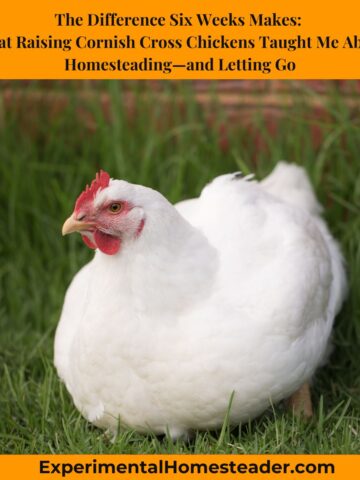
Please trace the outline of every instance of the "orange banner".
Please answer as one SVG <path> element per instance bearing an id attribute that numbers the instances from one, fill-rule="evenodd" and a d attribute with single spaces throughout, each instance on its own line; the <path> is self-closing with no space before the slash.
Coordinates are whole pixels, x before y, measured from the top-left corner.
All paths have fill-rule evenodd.
<path id="1" fill-rule="evenodd" d="M 315 480 L 358 480 L 360 473 L 360 455 L 222 455 L 43 455 L 2 455 L 0 459 L 0 475 L 2 479 L 20 480 L 61 479 L 72 480 L 84 478 L 93 480 L 97 479 L 102 480 L 120 478 L 127 480 L 133 480 L 147 478 L 183 480 L 190 479 L 227 479 L 242 478 L 258 480 L 262 478 L 269 480 L 275 479 L 280 480 L 290 479 Z"/>
<path id="2" fill-rule="evenodd" d="M 359 29 L 360 3 L 354 0 L 344 0 L 340 3 L 324 1 L 252 0 L 220 2 L 216 0 L 188 1 L 183 0 L 163 1 L 134 0 L 130 2 L 87 0 L 34 0 L 30 2 L 16 0 L 2 3 L 0 9 L 0 79 L 112 79 L 236 79 L 295 79 L 349 79 L 360 78 L 360 33 Z"/>

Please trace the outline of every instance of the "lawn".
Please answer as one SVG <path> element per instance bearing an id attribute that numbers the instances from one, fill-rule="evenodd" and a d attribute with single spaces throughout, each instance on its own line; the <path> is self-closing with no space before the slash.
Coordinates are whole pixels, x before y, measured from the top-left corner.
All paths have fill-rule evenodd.
<path id="1" fill-rule="evenodd" d="M 129 123 L 123 109 L 123 96 L 120 83 L 110 83 L 105 85 L 111 97 L 112 122 L 106 122 L 95 101 L 91 108 L 97 128 L 90 132 L 75 113 L 76 94 L 66 110 L 51 123 L 45 119 L 32 132 L 14 117 L 4 113 L 0 131 L 0 332 L 0 452 L 6 453 L 360 453 L 360 122 L 336 95 L 330 97 L 324 106 L 329 113 L 327 121 L 316 120 L 306 106 L 307 94 L 287 109 L 276 133 L 271 136 L 265 128 L 261 115 L 254 113 L 253 124 L 261 134 L 263 149 L 251 142 L 247 132 L 240 124 L 228 131 L 226 140 L 219 141 L 218 133 L 223 121 L 221 110 L 211 129 L 193 99 L 187 85 L 183 91 L 187 106 L 185 115 L 175 107 L 168 125 L 159 130 L 159 123 L 165 124 L 161 107 L 155 96 L 147 105 L 139 96 L 137 114 Z M 218 174 L 240 170 L 263 178 L 281 158 L 305 166 L 325 207 L 325 216 L 334 234 L 341 243 L 348 267 L 350 287 L 348 300 L 336 322 L 334 337 L 335 348 L 328 365 L 318 372 L 314 381 L 313 396 L 315 415 L 311 422 L 300 421 L 278 404 L 250 423 L 231 430 L 225 425 L 221 431 L 198 433 L 192 441 L 172 443 L 169 439 L 140 435 L 131 431 L 120 432 L 114 443 L 80 416 L 57 377 L 52 363 L 54 334 L 66 288 L 74 274 L 94 254 L 83 245 L 79 236 L 61 237 L 61 224 L 72 211 L 75 199 L 100 166 L 113 176 L 156 188 L 173 202 L 199 193 L 204 184 Z M 313 147 L 312 133 L 314 125 L 323 134 L 319 146 Z"/>

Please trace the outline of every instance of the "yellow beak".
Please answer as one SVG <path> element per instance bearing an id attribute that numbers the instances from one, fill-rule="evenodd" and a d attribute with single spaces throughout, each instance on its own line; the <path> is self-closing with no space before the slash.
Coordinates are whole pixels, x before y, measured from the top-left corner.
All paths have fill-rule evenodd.
<path id="1" fill-rule="evenodd" d="M 79 232 L 87 230 L 88 230 L 95 225 L 94 224 L 81 221 L 75 219 L 74 214 L 72 214 L 65 222 L 62 227 L 62 234 L 63 236 L 74 232 Z"/>

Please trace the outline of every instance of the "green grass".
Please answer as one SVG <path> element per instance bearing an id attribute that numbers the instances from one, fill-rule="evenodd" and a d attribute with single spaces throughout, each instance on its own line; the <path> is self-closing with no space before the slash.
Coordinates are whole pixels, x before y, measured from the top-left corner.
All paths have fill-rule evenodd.
<path id="1" fill-rule="evenodd" d="M 360 450 L 360 122 L 354 120 L 340 97 L 333 96 L 326 106 L 330 118 L 326 123 L 314 119 L 306 106 L 307 93 L 287 110 L 276 135 L 270 136 L 264 127 L 260 112 L 254 115 L 254 125 L 260 133 L 265 148 L 258 149 L 241 125 L 233 125 L 228 134 L 228 145 L 219 142 L 218 132 L 224 119 L 220 110 L 217 119 L 210 129 L 194 101 L 187 84 L 182 88 L 187 107 L 185 116 L 175 105 L 167 118 L 155 96 L 146 102 L 139 96 L 135 117 L 129 123 L 124 113 L 121 85 L 117 82 L 106 84 L 112 99 L 112 124 L 107 123 L 96 103 L 91 107 L 98 128 L 91 134 L 74 113 L 77 103 L 76 95 L 66 111 L 50 124 L 46 119 L 37 126 L 36 134 L 30 134 L 16 119 L 5 115 L 0 131 L 0 360 L 0 452 L 9 453 L 241 453 L 352 453 Z M 294 417 L 279 404 L 251 423 L 230 431 L 225 425 L 222 431 L 198 433 L 191 442 L 172 443 L 169 439 L 140 435 L 134 432 L 121 432 L 114 443 L 80 416 L 56 375 L 52 362 L 54 333 L 66 288 L 74 274 L 92 255 L 77 236 L 62 238 L 60 232 L 63 221 L 71 212 L 77 196 L 99 167 L 106 169 L 114 176 L 156 188 L 173 201 L 198 194 L 205 183 L 216 175 L 240 169 L 246 172 L 254 171 L 259 178 L 265 176 L 279 159 L 287 159 L 305 166 L 325 207 L 325 215 L 335 235 L 341 242 L 348 266 L 350 292 L 348 300 L 336 323 L 334 339 L 335 349 L 328 365 L 316 375 L 313 393 L 316 412 L 313 421 L 306 423 Z M 323 139 L 319 147 L 313 148 L 311 130 L 315 126 L 323 133 Z M 166 125 L 161 132 L 158 124 Z"/>

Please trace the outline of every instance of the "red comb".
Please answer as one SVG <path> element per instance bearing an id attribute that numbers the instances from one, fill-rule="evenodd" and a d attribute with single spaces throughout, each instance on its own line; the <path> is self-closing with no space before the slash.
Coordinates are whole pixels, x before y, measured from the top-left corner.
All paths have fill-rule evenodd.
<path id="1" fill-rule="evenodd" d="M 105 188 L 109 185 L 110 177 L 108 173 L 101 170 L 96 174 L 96 178 L 92 182 L 89 188 L 87 184 L 85 189 L 80 195 L 77 199 L 75 206 L 75 210 L 78 210 L 86 203 L 93 200 L 97 191 L 101 188 Z"/>

